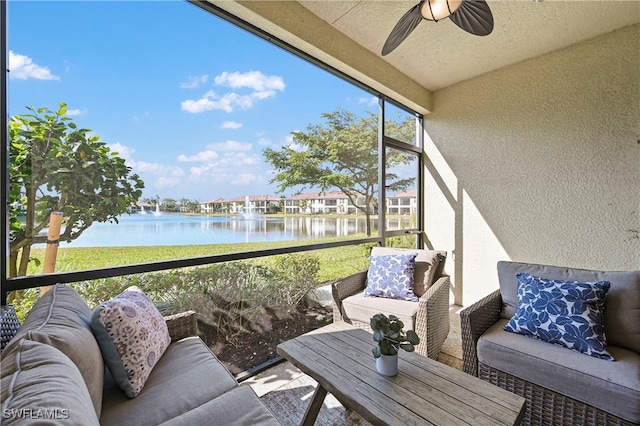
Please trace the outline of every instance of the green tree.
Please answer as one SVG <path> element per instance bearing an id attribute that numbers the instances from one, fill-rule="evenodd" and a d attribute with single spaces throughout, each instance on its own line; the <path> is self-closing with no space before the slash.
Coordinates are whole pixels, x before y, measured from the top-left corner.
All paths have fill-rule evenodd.
<path id="1" fill-rule="evenodd" d="M 271 183 L 279 183 L 279 193 L 290 187 L 318 188 L 322 191 L 336 188 L 343 192 L 354 206 L 366 215 L 366 235 L 371 235 L 370 216 L 375 210 L 378 185 L 378 116 L 369 112 L 363 118 L 339 107 L 335 112 L 321 114 L 326 122 L 316 125 L 309 125 L 306 130 L 293 132 L 293 143 L 278 150 L 266 148 L 263 153 L 267 161 L 274 167 L 276 174 Z M 386 157 L 386 180 L 387 190 L 392 192 L 404 190 L 414 183 L 414 178 L 402 179 L 390 171 L 394 166 L 410 163 L 411 157 L 397 150 L 390 150 Z M 388 121 L 387 125 L 387 134 L 401 135 L 400 140 L 415 140 L 415 123 L 411 118 L 401 122 Z M 357 202 L 360 197 L 365 203 Z"/>
<path id="2" fill-rule="evenodd" d="M 175 212 L 178 208 L 178 204 L 176 200 L 171 198 L 165 198 L 160 205 L 162 211 L 169 212 Z"/>
<path id="3" fill-rule="evenodd" d="M 60 241 L 73 241 L 95 222 L 118 222 L 117 216 L 127 211 L 127 207 L 136 202 L 141 195 L 144 183 L 118 155 L 88 129 L 79 129 L 70 117 L 66 117 L 67 105 L 62 102 L 55 113 L 46 108 L 27 108 L 31 113 L 11 117 L 9 125 L 10 149 L 10 261 L 10 277 L 26 275 L 32 245 L 46 242 L 47 236 L 40 233 L 48 226 L 51 212 L 62 212 L 64 220 Z M 25 213 L 24 222 L 18 219 L 21 213 Z"/>

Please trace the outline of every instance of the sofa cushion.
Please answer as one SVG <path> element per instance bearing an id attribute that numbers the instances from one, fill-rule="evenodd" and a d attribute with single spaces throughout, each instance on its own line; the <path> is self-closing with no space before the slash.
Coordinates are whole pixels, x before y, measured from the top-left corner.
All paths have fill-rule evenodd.
<path id="1" fill-rule="evenodd" d="M 442 251 L 418 249 L 395 248 L 389 247 L 373 247 L 371 251 L 372 256 L 409 253 L 417 253 L 415 260 L 414 283 L 413 292 L 417 297 L 421 297 L 434 282 L 436 277 L 442 275 L 447 253 L 446 251 Z"/>
<path id="2" fill-rule="evenodd" d="M 228 425 L 241 426 L 281 426 L 278 421 L 264 404 L 259 399 L 251 387 L 247 386 L 239 386 L 208 402 L 162 424 L 164 426 L 201 425 L 224 426 Z"/>
<path id="3" fill-rule="evenodd" d="M 54 347 L 41 342 L 24 339 L 19 339 L 12 342 L 2 354 L 1 373 L 2 425 L 22 424 L 54 424 L 99 425 L 98 418 L 84 379 L 75 364 L 64 354 Z"/>
<path id="4" fill-rule="evenodd" d="M 169 345 L 171 340 L 165 320 L 153 303 L 138 287 L 132 286 L 114 298 L 101 304 L 94 310 L 91 321 L 91 326 L 102 351 L 104 360 L 116 382 L 129 398 L 134 398 L 139 394 L 152 370 Z"/>
<path id="5" fill-rule="evenodd" d="M 231 374 L 199 337 L 191 337 L 172 343 L 167 349 L 149 376 L 141 393 L 134 399 L 128 398 L 109 378 L 105 382 L 105 388 L 102 415 L 99 422 L 104 425 L 126 425 L 159 424 L 196 408 L 237 386 L 237 382 Z"/>
<path id="6" fill-rule="evenodd" d="M 418 253 L 409 253 L 405 254 L 370 256 L 370 264 L 367 276 L 367 284 L 364 290 L 365 296 L 372 297 L 379 297 L 413 301 L 417 303 L 418 299 L 413 292 L 414 281 L 415 259 Z"/>
<path id="7" fill-rule="evenodd" d="M 640 422 L 640 405 L 628 402 L 640 400 L 640 354 L 627 349 L 609 345 L 607 350 L 616 358 L 615 362 L 587 356 L 575 351 L 569 351 L 564 348 L 524 336 L 504 331 L 507 320 L 501 319 L 482 335 L 477 344 L 477 352 L 479 362 L 593 406 L 635 423 Z"/>
<path id="8" fill-rule="evenodd" d="M 608 281 L 589 283 L 560 280 L 550 280 L 532 276 L 527 273 L 518 273 L 518 300 L 515 314 L 504 327 L 506 331 L 522 334 L 600 358 L 613 361 L 613 357 L 606 351 L 606 341 L 604 336 L 603 315 L 605 298 L 610 285 Z"/>
<path id="9" fill-rule="evenodd" d="M 514 315 L 517 302 L 517 279 L 515 274 L 519 272 L 525 272 L 534 276 L 555 279 L 592 282 L 601 281 L 609 281 L 611 285 L 606 297 L 604 314 L 605 326 L 605 336 L 608 344 L 633 350 L 640 354 L 640 270 L 632 271 L 599 271 L 514 262 L 500 261 L 497 266 L 500 285 L 500 291 L 503 302 L 502 317 L 508 319 Z"/>
<path id="10" fill-rule="evenodd" d="M 14 341 L 24 338 L 30 340 L 37 341 L 52 346 L 64 353 L 77 367 L 85 382 L 90 394 L 97 416 L 100 415 L 104 374 L 104 366 L 100 349 L 90 328 L 91 311 L 85 302 L 74 289 L 62 284 L 57 284 L 39 298 L 15 336 Z M 12 345 L 13 340 L 7 347 Z"/>
<path id="11" fill-rule="evenodd" d="M 358 321 L 369 324 L 371 317 L 378 313 L 382 312 L 386 315 L 394 315 L 400 319 L 410 329 L 415 330 L 416 313 L 418 312 L 419 303 L 404 300 L 372 297 L 365 297 L 363 293 L 359 293 L 343 299 L 342 306 L 344 315 L 351 321 Z"/>

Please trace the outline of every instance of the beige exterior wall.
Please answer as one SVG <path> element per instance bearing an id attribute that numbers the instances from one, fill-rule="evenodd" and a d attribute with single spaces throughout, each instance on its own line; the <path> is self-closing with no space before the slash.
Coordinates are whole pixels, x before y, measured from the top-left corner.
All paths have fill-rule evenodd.
<path id="1" fill-rule="evenodd" d="M 497 288 L 496 261 L 510 260 L 595 269 L 620 270 L 640 269 L 640 48 L 640 25 L 636 25 L 434 92 L 433 111 L 425 120 L 427 161 L 425 198 L 426 228 L 430 246 L 451 252 L 446 269 L 453 278 L 454 303 L 468 305 Z"/>

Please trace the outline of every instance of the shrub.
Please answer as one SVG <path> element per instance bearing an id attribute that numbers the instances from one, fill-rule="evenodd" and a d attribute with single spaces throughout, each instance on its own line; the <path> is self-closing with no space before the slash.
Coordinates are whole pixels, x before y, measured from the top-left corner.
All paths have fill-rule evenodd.
<path id="1" fill-rule="evenodd" d="M 199 319 L 225 333 L 255 329 L 262 323 L 261 319 L 268 310 L 297 308 L 308 293 L 319 285 L 318 278 L 320 263 L 317 257 L 309 255 L 292 254 L 272 257 L 266 264 L 259 264 L 248 261 L 239 261 L 167 271 L 101 279 L 70 284 L 83 298 L 92 309 L 133 285 L 140 287 L 154 302 L 164 315 L 189 310 L 198 312 Z M 16 312 L 22 321 L 39 295 L 39 289 L 30 289 L 23 292 L 21 298 L 15 301 Z"/>

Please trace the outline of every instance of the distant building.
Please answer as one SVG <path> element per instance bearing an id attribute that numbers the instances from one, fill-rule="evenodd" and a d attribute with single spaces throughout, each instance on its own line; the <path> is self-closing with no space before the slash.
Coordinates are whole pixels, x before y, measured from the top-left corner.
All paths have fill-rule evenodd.
<path id="1" fill-rule="evenodd" d="M 409 215 L 417 213 L 417 189 L 413 189 L 407 191 L 387 196 L 386 213 L 388 214 Z"/>
<path id="2" fill-rule="evenodd" d="M 241 214 L 250 212 L 258 214 L 274 213 L 281 211 L 287 214 L 354 214 L 361 213 L 363 209 L 358 209 L 356 205 L 364 208 L 365 204 L 364 197 L 357 197 L 355 206 L 346 194 L 338 191 L 334 192 L 314 192 L 299 194 L 289 197 L 279 197 L 272 195 L 258 195 L 242 196 L 229 199 L 220 198 L 200 203 L 202 213 Z M 404 215 L 415 214 L 417 210 L 417 191 L 413 189 L 407 191 L 388 196 L 386 213 Z"/>

